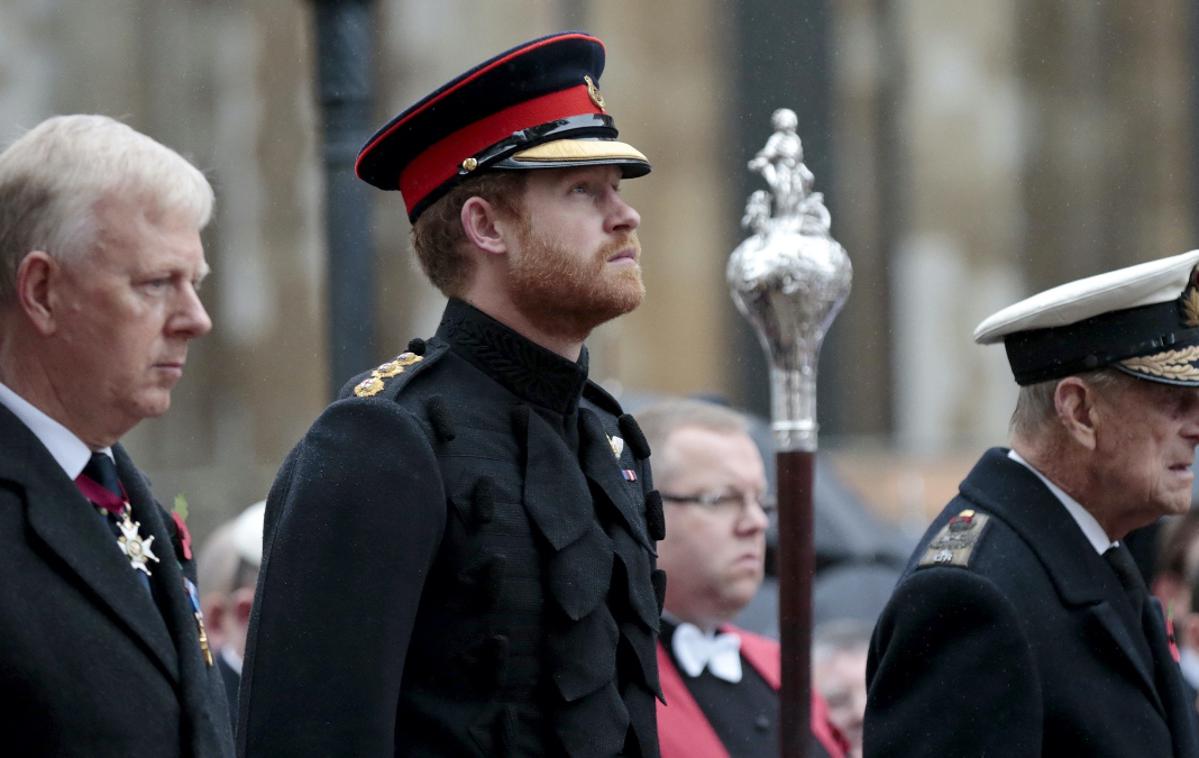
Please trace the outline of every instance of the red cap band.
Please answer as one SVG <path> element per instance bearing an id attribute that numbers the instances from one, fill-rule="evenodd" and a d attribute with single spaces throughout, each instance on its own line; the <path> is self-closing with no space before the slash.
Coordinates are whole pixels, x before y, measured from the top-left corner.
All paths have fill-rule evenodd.
<path id="1" fill-rule="evenodd" d="M 570 116 L 604 113 L 592 100 L 584 82 L 576 87 L 548 94 L 508 107 L 453 133 L 433 144 L 409 163 L 401 173 L 398 184 L 409 212 L 432 191 L 454 176 L 460 168 L 462 161 L 507 138 L 517 131 Z"/>

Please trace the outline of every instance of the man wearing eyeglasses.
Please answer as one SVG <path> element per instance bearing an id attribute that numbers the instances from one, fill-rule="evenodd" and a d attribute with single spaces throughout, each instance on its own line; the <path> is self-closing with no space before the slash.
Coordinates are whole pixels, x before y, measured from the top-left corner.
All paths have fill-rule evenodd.
<path id="1" fill-rule="evenodd" d="M 654 455 L 654 476 L 664 503 L 666 537 L 658 546 L 658 564 L 667 574 L 665 607 L 658 650 L 659 675 L 666 703 L 657 706 L 661 756 L 756 756 L 777 754 L 780 666 L 779 643 L 731 626 L 729 622 L 753 598 L 763 580 L 767 525 L 774 505 L 768 498 L 764 462 L 741 414 L 717 405 L 691 400 L 669 400 L 636 414 Z M 814 743 L 808 753 L 814 756 L 843 756 L 846 743 L 827 719 L 823 702 L 814 698 L 812 718 Z"/>

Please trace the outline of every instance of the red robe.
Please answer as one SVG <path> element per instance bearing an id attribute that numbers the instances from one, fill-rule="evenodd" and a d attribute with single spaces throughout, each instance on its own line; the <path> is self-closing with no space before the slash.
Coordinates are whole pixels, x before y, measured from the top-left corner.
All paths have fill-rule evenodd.
<path id="1" fill-rule="evenodd" d="M 659 679 L 666 703 L 657 703 L 658 728 L 661 758 L 727 758 L 728 752 L 689 691 L 668 652 L 659 641 L 657 648 Z M 731 626 L 724 626 L 719 631 L 737 633 L 741 639 L 741 655 L 777 693 L 781 682 L 780 646 L 777 641 Z M 826 705 L 818 693 L 812 690 L 811 721 L 813 735 L 832 758 L 844 758 L 849 748 L 847 740 L 828 719 Z"/>

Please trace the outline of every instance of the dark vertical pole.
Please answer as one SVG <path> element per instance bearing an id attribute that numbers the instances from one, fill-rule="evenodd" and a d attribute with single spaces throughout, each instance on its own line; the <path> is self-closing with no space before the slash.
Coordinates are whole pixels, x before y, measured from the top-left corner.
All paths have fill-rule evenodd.
<path id="1" fill-rule="evenodd" d="M 811 739 L 810 712 L 811 684 L 810 661 L 812 617 L 811 586 L 815 566 L 813 540 L 813 491 L 814 451 L 780 451 L 776 456 L 778 499 L 780 506 L 778 517 L 779 543 L 779 608 L 781 656 L 780 723 L 780 754 L 785 758 L 806 758 Z"/>
<path id="2" fill-rule="evenodd" d="M 317 43 L 317 95 L 323 128 L 322 143 L 325 174 L 325 206 L 329 313 L 328 330 L 330 392 L 334 394 L 347 379 L 375 363 L 374 248 L 371 233 L 371 198 L 366 184 L 357 180 L 353 170 L 357 152 L 369 135 L 372 112 L 373 73 L 372 0 L 314 0 Z"/>

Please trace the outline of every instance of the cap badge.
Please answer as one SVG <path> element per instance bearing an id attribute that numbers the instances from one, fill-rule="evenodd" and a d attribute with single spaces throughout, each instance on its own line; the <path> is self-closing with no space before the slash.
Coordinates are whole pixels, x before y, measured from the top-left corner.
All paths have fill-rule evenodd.
<path id="1" fill-rule="evenodd" d="M 1192 278 L 1192 283 L 1185 289 L 1181 297 L 1185 325 L 1189 327 L 1199 327 L 1199 288 Z"/>
<path id="2" fill-rule="evenodd" d="M 589 97 L 596 106 L 602 110 L 605 110 L 605 100 L 599 89 L 589 75 L 584 75 L 583 79 L 587 87 Z"/>

